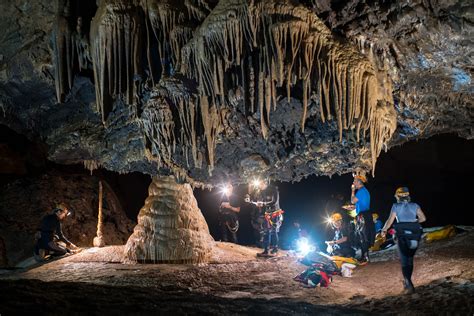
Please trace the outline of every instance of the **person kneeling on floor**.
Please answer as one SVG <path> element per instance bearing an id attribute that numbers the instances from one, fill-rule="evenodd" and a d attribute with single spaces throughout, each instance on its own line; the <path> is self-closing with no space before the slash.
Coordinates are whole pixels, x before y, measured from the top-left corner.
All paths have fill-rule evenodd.
<path id="1" fill-rule="evenodd" d="M 331 215 L 330 220 L 331 225 L 334 231 L 334 237 L 332 241 L 326 241 L 327 246 L 327 251 L 331 256 L 352 257 L 355 255 L 350 243 L 348 230 L 346 226 L 343 221 L 342 215 L 339 213 L 335 213 Z"/>
<path id="2" fill-rule="evenodd" d="M 41 261 L 45 259 L 46 255 L 57 256 L 62 256 L 72 251 L 68 248 L 76 249 L 77 247 L 64 236 L 61 223 L 66 217 L 70 215 L 68 208 L 64 203 L 59 203 L 51 214 L 46 215 L 42 219 L 35 246 L 34 254 L 37 261 Z M 56 239 L 65 243 L 67 247 L 66 248 L 57 243 Z"/>

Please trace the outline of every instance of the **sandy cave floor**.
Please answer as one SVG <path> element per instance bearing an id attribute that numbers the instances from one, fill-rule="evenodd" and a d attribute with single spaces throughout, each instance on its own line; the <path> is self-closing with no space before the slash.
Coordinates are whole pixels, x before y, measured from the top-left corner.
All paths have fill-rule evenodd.
<path id="1" fill-rule="evenodd" d="M 0 275 L 0 315 L 23 312 L 63 314 L 66 308 L 70 314 L 88 313 L 93 314 L 116 313 L 125 314 L 167 312 L 182 314 L 239 314 L 243 313 L 300 314 L 342 314 L 388 313 L 393 314 L 428 314 L 451 313 L 469 315 L 474 314 L 474 230 L 449 239 L 422 245 L 415 259 L 414 282 L 418 292 L 411 295 L 402 295 L 402 278 L 395 247 L 373 254 L 371 264 L 355 268 L 352 279 L 335 276 L 329 288 L 306 288 L 291 279 L 306 268 L 294 258 L 283 251 L 278 257 L 269 259 L 257 259 L 255 255 L 260 249 L 240 246 L 228 243 L 217 243 L 211 263 L 198 265 L 142 264 L 120 264 L 123 246 L 86 249 L 78 254 L 27 269 L 3 271 Z"/>

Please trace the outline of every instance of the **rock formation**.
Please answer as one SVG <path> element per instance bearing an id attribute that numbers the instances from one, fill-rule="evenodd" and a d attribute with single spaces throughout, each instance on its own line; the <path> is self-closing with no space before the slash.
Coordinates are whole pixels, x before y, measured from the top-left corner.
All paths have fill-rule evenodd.
<path id="1" fill-rule="evenodd" d="M 134 262 L 175 263 L 200 263 L 209 260 L 214 241 L 210 235 L 206 221 L 198 207 L 191 188 L 189 184 L 178 184 L 173 176 L 154 177 L 149 189 L 149 195 L 138 216 L 138 223 L 127 242 L 125 249 L 125 256 L 126 260 Z"/>
<path id="2" fill-rule="evenodd" d="M 311 174 L 324 175 L 349 172 L 358 169 L 372 172 L 380 151 L 410 140 L 452 131 L 466 138 L 473 138 L 473 93 L 472 70 L 473 4 L 467 0 L 382 2 L 378 1 L 202 0 L 100 0 L 69 0 L 24 2 L 13 0 L 0 13 L 0 23 L 4 36 L 0 37 L 0 122 L 31 139 L 40 140 L 49 146 L 48 158 L 58 163 L 84 163 L 92 169 L 99 166 L 118 172 L 138 171 L 152 175 L 173 174 L 194 185 L 211 186 L 230 176 L 236 182 L 246 182 L 249 174 L 258 173 L 281 181 L 296 181 Z"/>

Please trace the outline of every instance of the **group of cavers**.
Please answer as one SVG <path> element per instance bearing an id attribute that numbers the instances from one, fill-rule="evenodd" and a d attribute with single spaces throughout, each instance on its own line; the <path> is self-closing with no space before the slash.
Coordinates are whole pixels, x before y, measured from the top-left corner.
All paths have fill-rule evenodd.
<path id="1" fill-rule="evenodd" d="M 334 231 L 334 239 L 326 242 L 328 246 L 327 251 L 331 256 L 330 260 L 317 254 L 311 254 L 301 262 L 310 267 L 294 279 L 315 287 L 319 282 L 319 286 L 327 286 L 332 275 L 340 274 L 345 265 L 355 267 L 355 265 L 363 265 L 369 262 L 369 250 L 377 250 L 396 242 L 398 249 L 402 271 L 404 292 L 409 294 L 415 291 L 411 278 L 413 271 L 413 258 L 418 247 L 423 231 L 420 223 L 426 221 L 426 217 L 418 204 L 411 202 L 410 193 L 408 187 L 399 187 L 395 192 L 396 203 L 393 204 L 389 217 L 383 226 L 377 213 L 370 211 L 370 194 L 365 185 L 367 181 L 364 175 L 355 175 L 351 188 L 351 204 L 354 208 L 344 206 L 345 210 L 350 210 L 355 220 L 345 220 L 341 212 L 334 212 L 331 216 L 329 221 Z M 355 249 L 360 249 L 360 254 L 356 256 Z M 390 238 L 386 237 L 390 231 Z"/>
<path id="2" fill-rule="evenodd" d="M 282 224 L 284 211 L 280 209 L 278 188 L 267 181 L 254 181 L 249 187 L 249 191 L 245 196 L 244 201 L 251 206 L 251 224 L 254 234 L 255 243 L 260 247 L 264 247 L 264 252 L 257 254 L 262 257 L 275 255 L 278 251 L 279 239 L 279 231 Z M 219 224 L 222 240 L 237 243 L 237 232 L 239 228 L 239 220 L 238 213 L 240 213 L 241 203 L 240 199 L 233 191 L 233 185 L 227 184 L 224 188 L 219 208 Z"/>
<path id="3" fill-rule="evenodd" d="M 418 247 L 423 231 L 420 223 L 424 222 L 426 218 L 419 205 L 411 202 L 410 193 L 407 187 L 399 187 L 395 193 L 396 203 L 393 204 L 388 220 L 383 225 L 377 213 L 370 211 L 370 194 L 365 185 L 367 181 L 366 177 L 362 175 L 355 175 L 351 188 L 351 196 L 350 205 L 345 205 L 345 209 L 351 212 L 347 213 L 336 210 L 331 214 L 329 221 L 334 232 L 333 240 L 326 241 L 327 247 L 327 255 L 317 251 L 309 252 L 300 262 L 310 267 L 294 279 L 310 286 L 327 286 L 332 275 L 340 274 L 344 267 L 354 264 L 359 265 L 367 264 L 370 260 L 369 251 L 383 248 L 390 244 L 397 243 L 403 277 L 403 285 L 405 293 L 414 293 L 414 286 L 411 279 L 413 271 L 413 258 Z M 270 256 L 278 252 L 278 235 L 283 219 L 283 212 L 279 206 L 279 196 L 278 189 L 266 181 L 252 186 L 244 201 L 253 205 L 251 222 L 255 232 L 257 244 L 262 240 L 264 250 L 258 256 Z M 240 211 L 239 199 L 232 194 L 233 189 L 230 185 L 224 192 L 219 211 L 219 221 L 223 240 L 237 242 L 236 234 L 239 224 L 237 215 Z"/>
<path id="4" fill-rule="evenodd" d="M 358 264 L 369 262 L 369 249 L 374 246 L 377 227 L 382 226 L 380 220 L 370 209 L 370 194 L 364 185 L 367 181 L 363 175 L 355 175 L 351 190 L 351 203 L 354 207 L 355 215 L 355 220 L 345 223 L 342 214 L 336 211 L 331 216 L 331 224 L 334 231 L 334 238 L 326 242 L 329 254 L 333 256 L 320 256 L 314 251 L 300 261 L 310 267 L 294 279 L 305 282 L 311 285 L 325 285 L 330 275 L 341 273 L 341 265 L 334 265 L 334 261 L 345 262 L 354 262 Z M 423 231 L 420 223 L 425 221 L 426 217 L 418 204 L 411 202 L 409 189 L 405 187 L 399 187 L 394 194 L 397 201 L 393 205 L 388 219 L 380 230 L 379 237 L 384 240 L 393 223 L 394 238 L 398 247 L 403 277 L 404 292 L 414 293 L 414 288 L 411 278 L 413 270 L 413 258 L 418 246 Z M 278 252 L 278 234 L 283 221 L 283 212 L 280 208 L 278 188 L 267 181 L 261 181 L 253 184 L 251 189 L 245 197 L 245 202 L 253 206 L 253 214 L 251 220 L 257 242 L 261 242 L 264 249 L 258 256 L 272 256 Z M 61 222 L 70 214 L 68 207 L 64 203 L 59 203 L 51 214 L 46 215 L 42 220 L 36 238 L 34 254 L 38 261 L 44 260 L 48 256 L 61 256 L 75 251 L 77 247 L 62 234 Z M 219 210 L 219 219 L 223 240 L 237 242 L 237 232 L 239 223 L 237 214 L 241 211 L 239 200 L 233 192 L 233 187 L 228 185 L 223 195 Z M 355 239 L 361 252 L 356 261 L 354 250 L 354 243 L 351 238 Z M 67 247 L 62 246 L 59 241 L 63 242 Z M 327 258 L 334 259 L 327 262 Z"/>

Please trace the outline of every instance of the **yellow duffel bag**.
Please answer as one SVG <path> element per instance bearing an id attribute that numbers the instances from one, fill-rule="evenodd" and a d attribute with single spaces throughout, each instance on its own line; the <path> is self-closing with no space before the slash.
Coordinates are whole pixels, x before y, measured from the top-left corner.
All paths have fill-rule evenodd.
<path id="1" fill-rule="evenodd" d="M 342 264 L 347 263 L 351 264 L 358 265 L 358 261 L 355 259 L 350 257 L 332 256 L 331 257 L 332 261 L 336 264 L 339 269 L 341 269 L 342 265 Z"/>
<path id="2" fill-rule="evenodd" d="M 440 229 L 426 233 L 425 237 L 424 237 L 427 242 L 431 242 L 435 240 L 440 240 L 452 237 L 456 235 L 456 229 L 454 225 L 449 225 Z"/>

